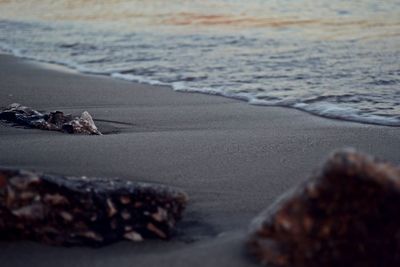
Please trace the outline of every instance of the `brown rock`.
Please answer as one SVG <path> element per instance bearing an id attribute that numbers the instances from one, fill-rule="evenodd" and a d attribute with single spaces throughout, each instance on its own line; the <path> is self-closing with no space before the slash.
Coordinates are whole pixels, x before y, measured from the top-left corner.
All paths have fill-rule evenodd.
<path id="1" fill-rule="evenodd" d="M 154 238 L 169 239 L 177 222 L 181 217 L 187 201 L 186 193 L 165 186 L 112 179 L 98 179 L 80 178 L 46 175 L 27 171 L 0 169 L 0 239 L 28 239 L 55 245 L 79 245 L 100 246 L 124 239 L 127 240 L 140 241 L 144 238 Z M 139 206 L 134 204 L 138 202 L 143 204 Z"/>
<path id="2" fill-rule="evenodd" d="M 319 173 L 295 189 L 288 193 L 253 221 L 247 244 L 248 251 L 261 263 L 270 266 L 314 267 L 345 266 L 400 266 L 400 169 L 390 164 L 350 150 L 335 152 Z"/>
<path id="3" fill-rule="evenodd" d="M 70 133 L 84 134 L 101 135 L 100 131 L 97 128 L 90 114 L 85 110 L 80 117 L 74 117 L 70 115 L 67 115 L 60 111 L 51 112 L 47 114 L 44 114 L 28 107 L 23 106 L 15 102 L 0 112 L 0 119 L 21 126 L 40 129 L 44 130 L 59 131 Z"/>

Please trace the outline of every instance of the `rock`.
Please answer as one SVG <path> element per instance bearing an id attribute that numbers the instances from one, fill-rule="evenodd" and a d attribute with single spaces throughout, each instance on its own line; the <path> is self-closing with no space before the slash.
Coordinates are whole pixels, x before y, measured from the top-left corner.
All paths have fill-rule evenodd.
<path id="1" fill-rule="evenodd" d="M 119 179 L 79 178 L 48 175 L 26 171 L 16 170 L 0 169 L 0 239 L 12 240 L 19 239 L 27 239 L 55 245 L 77 245 L 100 246 L 121 240 L 141 241 L 145 238 L 152 238 L 169 239 L 177 222 L 181 217 L 187 202 L 186 194 L 178 190 L 166 186 L 120 180 Z"/>
<path id="2" fill-rule="evenodd" d="M 253 221 L 247 243 L 247 249 L 258 261 L 265 265 L 272 266 L 310 267 L 317 266 L 361 266 L 365 267 L 374 266 L 400 266 L 400 169 L 387 163 L 351 150 L 345 150 L 334 153 L 327 162 L 320 173 L 285 195 Z"/>
<path id="3" fill-rule="evenodd" d="M 74 117 L 70 115 L 67 115 L 60 111 L 51 112 L 47 114 L 44 114 L 28 107 L 23 106 L 17 103 L 14 103 L 0 112 L 0 119 L 18 125 L 32 128 L 36 128 L 44 130 L 59 131 L 70 133 L 83 134 L 101 135 L 100 131 L 96 127 L 90 114 L 85 110 L 80 117 Z"/>
<path id="4" fill-rule="evenodd" d="M 62 130 L 69 133 L 93 134 L 101 135 L 94 123 L 94 122 L 90 114 L 86 111 L 84 111 L 80 117 L 81 118 L 76 118 L 62 124 Z"/>

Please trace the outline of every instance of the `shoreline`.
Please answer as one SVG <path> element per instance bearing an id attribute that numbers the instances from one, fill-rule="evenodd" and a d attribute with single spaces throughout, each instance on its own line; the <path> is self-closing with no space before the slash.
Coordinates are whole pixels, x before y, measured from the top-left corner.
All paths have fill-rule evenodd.
<path id="1" fill-rule="evenodd" d="M 25 61 L 31 64 L 37 64 L 38 67 L 50 70 L 54 70 L 62 72 L 84 75 L 99 77 L 105 77 L 117 80 L 130 82 L 134 84 L 138 84 L 159 87 L 167 87 L 174 92 L 180 93 L 199 94 L 217 97 L 222 97 L 237 101 L 243 102 L 249 105 L 259 106 L 264 108 L 277 107 L 296 110 L 314 116 L 326 119 L 370 125 L 398 128 L 400 125 L 396 124 L 389 124 L 389 122 L 384 123 L 376 121 L 367 120 L 364 118 L 345 118 L 335 115 L 323 115 L 296 106 L 274 105 L 268 105 L 260 103 L 252 103 L 252 101 L 238 96 L 229 96 L 222 93 L 213 92 L 213 93 L 197 90 L 193 91 L 187 90 L 174 89 L 173 85 L 163 83 L 158 81 L 150 82 L 142 82 L 131 80 L 121 77 L 118 75 L 99 73 L 81 71 L 76 67 L 71 66 L 66 63 L 49 62 L 45 60 L 37 59 L 27 56 L 16 55 L 13 51 L 8 52 L 0 50 L 0 55 L 3 55 L 15 57 Z M 147 81 L 147 78 L 143 79 Z"/>
<path id="2" fill-rule="evenodd" d="M 96 250 L 84 248 L 57 248 L 25 241 L 17 242 L 0 242 L 0 261 L 7 266 L 25 266 L 27 261 L 33 266 L 130 266 L 134 263 L 140 266 L 257 266 L 243 254 L 243 243 L 250 221 L 285 191 L 309 177 L 323 162 L 332 150 L 350 146 L 399 164 L 400 134 L 396 127 L 378 126 L 323 118 L 300 111 L 281 107 L 258 107 L 232 99 L 201 94 L 178 94 L 164 86 L 154 86 L 119 80 L 105 76 L 66 72 L 41 66 L 35 62 L 0 54 L 0 107 L 16 102 L 40 110 L 51 111 L 55 109 L 75 114 L 87 110 L 92 114 L 99 129 L 108 133 L 102 136 L 80 136 L 30 129 L 15 128 L 0 124 L 0 167 L 19 168 L 66 175 L 101 177 L 113 177 L 159 183 L 181 188 L 189 194 L 190 200 L 182 221 L 179 225 L 177 237 L 169 242 L 151 240 L 136 244 L 123 242 Z"/>

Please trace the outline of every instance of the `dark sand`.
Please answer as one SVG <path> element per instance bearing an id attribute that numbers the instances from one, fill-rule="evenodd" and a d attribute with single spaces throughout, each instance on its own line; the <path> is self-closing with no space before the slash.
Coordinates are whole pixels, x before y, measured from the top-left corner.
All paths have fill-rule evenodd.
<path id="1" fill-rule="evenodd" d="M 246 257 L 242 244 L 250 220 L 287 189 L 307 178 L 314 169 L 318 167 L 333 149 L 351 146 L 400 164 L 400 129 L 324 119 L 295 110 L 276 107 L 259 107 L 221 97 L 173 92 L 169 87 L 157 87 L 116 80 L 110 78 L 78 74 L 61 68 L 0 55 L 0 107 L 16 102 L 42 110 L 51 111 L 56 109 L 77 114 L 86 109 L 93 115 L 100 130 L 109 134 L 102 136 L 81 136 L 36 130 L 16 128 L 0 125 L 0 166 L 30 169 L 60 174 L 113 177 L 164 183 L 182 188 L 190 195 L 190 203 L 176 238 L 168 242 L 153 240 L 137 244 L 124 242 L 99 249 L 81 248 L 59 248 L 28 242 L 0 242 L 0 266 L 8 266 L 184 266 L 254 266 L 253 262 Z"/>

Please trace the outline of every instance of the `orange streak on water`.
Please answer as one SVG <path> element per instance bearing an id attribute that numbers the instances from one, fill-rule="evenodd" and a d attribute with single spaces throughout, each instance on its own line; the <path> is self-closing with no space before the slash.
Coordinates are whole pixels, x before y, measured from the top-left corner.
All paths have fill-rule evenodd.
<path id="1" fill-rule="evenodd" d="M 319 20 L 311 19 L 296 19 L 274 18 L 259 18 L 239 16 L 219 15 L 205 15 L 193 13 L 180 13 L 175 16 L 164 20 L 161 22 L 171 25 L 192 25 L 215 26 L 222 26 L 226 25 L 246 27 L 280 27 L 302 25 L 317 24 Z"/>
<path id="2" fill-rule="evenodd" d="M 349 20 L 319 19 L 309 19 L 287 18 L 263 18 L 227 15 L 222 14 L 218 15 L 207 15 L 185 12 L 176 14 L 176 16 L 171 17 L 161 20 L 161 24 L 180 26 L 220 26 L 243 27 L 273 28 L 294 27 L 309 27 L 318 28 L 322 30 L 325 28 L 338 31 L 365 28 L 396 27 L 399 28 L 400 22 L 361 20 Z"/>

